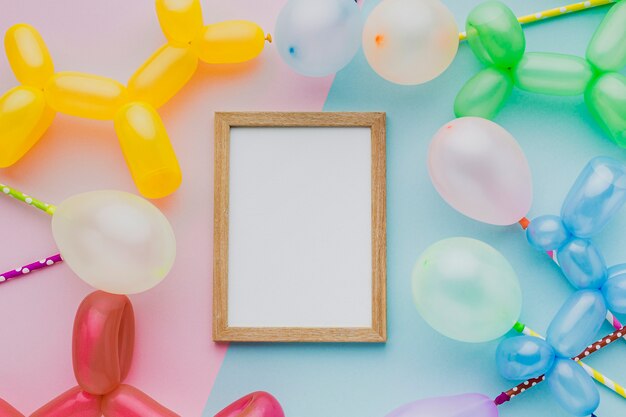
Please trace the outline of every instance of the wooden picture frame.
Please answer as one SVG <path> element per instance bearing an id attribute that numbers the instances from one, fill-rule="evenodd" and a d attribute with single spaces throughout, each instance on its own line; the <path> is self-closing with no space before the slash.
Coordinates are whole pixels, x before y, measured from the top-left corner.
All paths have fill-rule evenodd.
<path id="1" fill-rule="evenodd" d="M 386 326 L 386 152 L 385 148 L 386 136 L 385 113 L 375 112 L 360 113 L 344 112 L 335 113 L 327 112 L 219 112 L 215 114 L 215 138 L 214 253 L 213 340 L 222 342 L 385 342 L 387 337 Z M 293 128 L 366 128 L 370 130 L 371 152 L 371 206 L 367 208 L 371 221 L 371 326 L 341 327 L 325 326 L 306 327 L 295 326 L 232 326 L 229 322 L 229 219 L 231 160 L 231 132 L 236 128 Z"/>

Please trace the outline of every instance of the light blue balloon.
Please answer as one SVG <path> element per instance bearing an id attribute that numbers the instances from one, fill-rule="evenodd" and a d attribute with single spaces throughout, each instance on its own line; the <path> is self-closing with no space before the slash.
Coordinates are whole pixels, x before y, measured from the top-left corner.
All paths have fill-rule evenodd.
<path id="1" fill-rule="evenodd" d="M 578 354 L 595 340 L 605 318 L 607 310 L 603 295 L 599 290 L 579 290 L 572 294 L 566 301 L 557 313 L 550 324 L 547 333 L 547 342 L 553 347 L 558 357 L 571 358 Z"/>
<path id="2" fill-rule="evenodd" d="M 525 336 L 520 336 L 502 340 L 499 345 L 496 352 L 496 360 L 497 368 L 501 376 L 507 379 L 514 380 L 524 380 L 537 377 L 546 373 L 553 365 L 555 358 L 555 353 L 551 346 L 545 341 L 537 337 Z"/>
<path id="3" fill-rule="evenodd" d="M 589 162 L 583 170 L 570 190 L 562 207 L 561 216 L 565 225 L 574 236 L 581 237 L 590 237 L 600 231 L 623 205 L 626 201 L 626 166 L 617 160 L 607 157 L 596 157 Z"/>
<path id="4" fill-rule="evenodd" d="M 544 251 L 547 251 L 559 249 L 570 237 L 569 233 L 562 222 L 560 216 L 550 215 L 544 215 L 536 218 L 531 221 L 526 231 L 527 239 L 530 244 L 537 249 Z"/>
<path id="5" fill-rule="evenodd" d="M 571 414 L 582 417 L 591 415 L 598 407 L 600 402 L 600 398 L 598 390 L 590 376 L 586 373 L 582 367 L 570 359 L 557 358 L 552 368 L 547 372 L 546 377 L 549 387 L 554 397 L 562 407 Z"/>
<path id="6" fill-rule="evenodd" d="M 605 298 L 608 308 L 614 312 L 619 313 L 626 313 L 626 273 L 611 276 L 606 282 L 602 288 L 602 292 Z"/>
<path id="7" fill-rule="evenodd" d="M 350 62 L 356 53 L 361 43 L 362 21 L 359 7 L 354 0 L 289 0 L 280 13 L 277 20 L 275 31 L 275 38 L 278 50 L 283 60 L 296 71 L 304 75 L 318 77 L 336 73 Z"/>
<path id="8" fill-rule="evenodd" d="M 626 273 L 626 263 L 622 264 L 617 264 L 608 268 L 608 276 L 609 278 Z"/>
<path id="9" fill-rule="evenodd" d="M 572 239 L 563 246 L 557 253 L 557 258 L 560 266 L 565 276 L 573 286 L 579 289 L 600 289 L 607 279 L 607 268 L 603 257 L 595 245 L 590 241 L 586 239 Z"/>

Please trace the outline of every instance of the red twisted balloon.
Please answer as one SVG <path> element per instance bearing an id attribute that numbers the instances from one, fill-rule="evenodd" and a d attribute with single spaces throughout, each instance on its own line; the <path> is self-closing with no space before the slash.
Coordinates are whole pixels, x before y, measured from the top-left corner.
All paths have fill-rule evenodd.
<path id="1" fill-rule="evenodd" d="M 76 314 L 73 332 L 73 362 L 74 372 L 78 385 L 55 398 L 34 412 L 31 417 L 181 417 L 138 389 L 123 383 L 130 369 L 134 348 L 135 324 L 133 307 L 128 297 L 97 291 L 87 296 L 80 305 Z M 215 417 L 284 417 L 284 413 L 278 401 L 266 392 L 255 392 L 236 401 L 217 414 Z M 21 413 L 0 398 L 0 417 L 25 417 Z"/>
<path id="2" fill-rule="evenodd" d="M 97 291 L 87 296 L 80 305 L 76 314 L 73 333 L 73 361 L 74 373 L 79 386 L 73 388 L 54 399 L 33 413 L 30 417 L 118 417 L 180 417 L 179 415 L 166 408 L 138 389 L 122 384 L 130 369 L 134 346 L 135 323 L 132 305 L 128 297 Z"/>

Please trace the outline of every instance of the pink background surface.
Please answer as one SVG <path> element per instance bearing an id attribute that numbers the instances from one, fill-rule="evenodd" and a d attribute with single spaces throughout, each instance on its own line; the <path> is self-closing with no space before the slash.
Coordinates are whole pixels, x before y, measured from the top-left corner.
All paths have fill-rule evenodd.
<path id="1" fill-rule="evenodd" d="M 321 110 L 332 79 L 310 79 L 296 75 L 281 62 L 275 49 L 270 45 L 258 60 L 238 66 L 201 66 L 189 84 L 159 111 L 177 152 L 184 176 L 183 185 L 175 195 L 156 202 L 170 220 L 177 234 L 178 257 L 171 275 L 158 287 L 144 294 L 132 296 L 137 322 L 136 355 L 128 381 L 185 417 L 200 415 L 227 348 L 211 342 L 211 302 L 213 179 L 213 112 L 231 110 Z M 26 415 L 75 384 L 71 363 L 71 336 L 74 314 L 80 302 L 92 289 L 79 280 L 64 264 L 0 286 L 0 395 Z M 158 24 L 152 0 L 124 0 L 95 1 L 61 0 L 53 2 L 1 0 L 0 29 L 4 32 L 13 23 L 26 22 L 38 28 L 48 45 L 57 70 L 83 71 L 111 77 L 125 82 L 139 65 L 165 41 Z M 114 189 L 136 192 L 125 165 L 112 124 L 58 115 L 53 125 L 31 152 L 14 167 L 0 171 L 0 180 L 49 203 L 58 203 L 68 196 L 89 190 Z M 56 253 L 48 216 L 9 199 L 0 199 L 0 272 Z M 231 19 L 248 19 L 259 23 L 266 31 L 273 32 L 275 20 L 284 1 L 232 0 L 227 1 L 203 0 L 205 23 Z M 17 84 L 2 53 L 0 59 L 0 91 L 4 92 Z"/>

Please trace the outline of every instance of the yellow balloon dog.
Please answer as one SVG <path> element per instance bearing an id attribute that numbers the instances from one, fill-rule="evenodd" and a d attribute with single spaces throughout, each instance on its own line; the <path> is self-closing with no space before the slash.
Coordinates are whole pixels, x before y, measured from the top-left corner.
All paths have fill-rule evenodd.
<path id="1" fill-rule="evenodd" d="M 53 121 L 56 112 L 92 119 L 113 120 L 128 167 L 140 193 L 147 198 L 160 198 L 172 194 L 182 182 L 182 174 L 174 151 L 162 121 L 156 110 L 177 93 L 194 74 L 199 60 L 211 64 L 240 63 L 254 58 L 262 52 L 266 41 L 272 41 L 257 24 L 248 21 L 236 20 L 207 25 L 203 24 L 200 0 L 156 0 L 156 9 L 160 24 L 168 42 L 154 53 L 130 78 L 126 86 L 110 78 L 78 72 L 56 72 L 48 50 L 40 34 L 29 24 L 15 24 L 5 34 L 5 48 L 10 65 L 20 85 L 6 92 L 0 99 L 0 169 L 13 165 L 38 141 Z"/>

